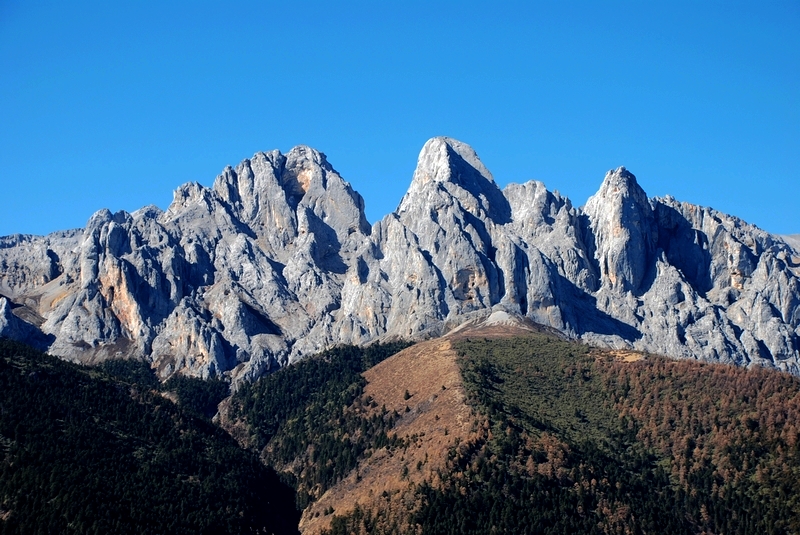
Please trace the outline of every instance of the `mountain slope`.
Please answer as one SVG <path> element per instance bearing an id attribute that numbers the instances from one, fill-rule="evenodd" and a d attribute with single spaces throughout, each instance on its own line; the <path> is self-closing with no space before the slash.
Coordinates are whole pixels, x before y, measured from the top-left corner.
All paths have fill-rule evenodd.
<path id="1" fill-rule="evenodd" d="M 356 467 L 305 509 L 299 527 L 304 534 L 317 533 L 329 527 L 333 512 L 340 515 L 358 507 L 387 514 L 397 513 L 397 507 L 403 496 L 408 496 L 411 487 L 433 479 L 437 471 L 445 468 L 450 449 L 474 434 L 472 410 L 465 404 L 466 398 L 451 340 L 433 340 L 419 343 L 387 359 L 364 373 L 366 384 L 363 394 L 372 399 L 377 406 L 397 415 L 389 432 L 394 439 L 389 447 L 380 448 L 361 459 Z"/>
<path id="2" fill-rule="evenodd" d="M 252 454 L 241 450 L 229 436 L 207 422 L 196 419 L 147 387 L 157 382 L 148 369 L 123 381 L 101 369 L 76 366 L 9 341 L 0 339 L 0 530 L 4 533 L 250 533 L 297 533 L 298 514 L 294 508 L 294 493 Z"/>
<path id="3" fill-rule="evenodd" d="M 421 505 L 415 519 L 425 533 L 468 533 L 545 531 L 550 532 L 769 533 L 794 532 L 800 524 L 800 510 L 795 500 L 800 452 L 796 441 L 800 435 L 792 417 L 800 406 L 800 383 L 789 375 L 651 358 L 628 363 L 608 359 L 603 353 L 588 354 L 567 343 L 535 338 L 500 342 L 471 341 L 460 346 L 466 383 L 478 410 L 488 417 L 489 428 L 484 437 L 455 457 L 441 485 L 421 487 Z"/>
<path id="4" fill-rule="evenodd" d="M 734 217 L 672 199 L 648 199 L 632 174 L 622 167 L 608 172 L 597 193 L 581 209 L 536 181 L 500 189 L 471 146 L 449 138 L 433 138 L 424 145 L 408 191 L 395 212 L 370 227 L 364 216 L 363 201 L 317 150 L 300 146 L 283 155 L 277 151 L 260 153 L 221 174 L 209 189 L 192 182 L 179 188 L 166 212 L 150 206 L 133 213 L 98 211 L 84 229 L 43 236 L 11 236 L 0 239 L 0 334 L 36 343 L 65 358 L 85 362 L 132 356 L 147 359 L 164 379 L 178 373 L 202 377 L 227 374 L 238 383 L 338 344 L 365 344 L 372 341 L 437 336 L 466 321 L 484 318 L 496 310 L 521 315 L 578 339 L 613 348 L 649 351 L 673 357 L 772 367 L 800 374 L 800 253 L 788 243 Z"/>
<path id="5" fill-rule="evenodd" d="M 400 352 L 364 374 L 370 380 L 363 392 L 385 392 L 384 399 L 400 409 L 401 416 L 388 433 L 397 435 L 398 442 L 366 452 L 351 473 L 340 479 L 303 512 L 302 533 L 647 533 L 791 533 L 800 528 L 797 474 L 800 469 L 800 381 L 786 373 L 680 361 L 631 353 L 595 350 L 545 334 L 494 332 L 484 326 L 453 339 L 426 342 Z M 424 390 L 437 382 L 436 371 L 444 372 L 445 390 Z M 457 395 L 439 402 L 450 391 Z M 445 371 L 457 366 L 457 376 Z"/>

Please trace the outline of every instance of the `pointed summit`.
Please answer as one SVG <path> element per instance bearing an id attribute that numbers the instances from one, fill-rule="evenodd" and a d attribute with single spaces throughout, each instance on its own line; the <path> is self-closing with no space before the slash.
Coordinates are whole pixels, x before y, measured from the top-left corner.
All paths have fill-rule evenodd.
<path id="1" fill-rule="evenodd" d="M 504 223 L 510 220 L 510 208 L 508 202 L 495 182 L 491 174 L 481 161 L 477 154 L 469 145 L 448 137 L 436 137 L 429 140 L 422 148 L 409 190 L 398 207 L 398 213 L 409 210 L 445 191 L 451 196 L 460 200 L 465 208 L 477 215 L 481 214 L 497 223 Z"/>
<path id="2" fill-rule="evenodd" d="M 654 253 L 657 240 L 657 232 L 652 209 L 646 194 L 636 181 L 636 177 L 624 167 L 620 167 L 615 170 L 608 171 L 598 192 L 588 199 L 584 210 L 588 217 L 595 236 L 595 257 L 599 264 L 603 284 L 622 291 L 638 291 L 644 279 L 649 261 Z"/>
<path id="3" fill-rule="evenodd" d="M 631 194 L 638 199 L 648 200 L 644 191 L 639 185 L 635 176 L 623 166 L 617 168 L 607 171 L 602 184 L 596 195 L 606 195 L 619 193 L 625 195 Z"/>
<path id="4" fill-rule="evenodd" d="M 435 137 L 426 142 L 422 149 L 418 158 L 418 162 L 412 182 L 411 188 L 420 187 L 429 182 L 452 182 L 459 184 L 462 173 L 466 171 L 466 175 L 477 174 L 485 180 L 494 183 L 492 175 L 480 160 L 477 154 L 471 146 L 457 140 L 447 137 Z"/>

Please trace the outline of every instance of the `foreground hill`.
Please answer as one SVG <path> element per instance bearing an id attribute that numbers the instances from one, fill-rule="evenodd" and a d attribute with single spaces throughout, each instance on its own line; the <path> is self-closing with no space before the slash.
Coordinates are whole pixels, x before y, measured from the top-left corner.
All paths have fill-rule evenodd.
<path id="1" fill-rule="evenodd" d="M 225 425 L 279 469 L 294 483 L 304 510 L 300 526 L 302 533 L 795 533 L 800 527 L 800 379 L 778 372 L 664 359 L 627 351 L 594 350 L 529 326 L 522 328 L 496 314 L 495 321 L 463 329 L 455 335 L 414 345 L 368 368 L 390 351 L 376 348 L 369 358 L 357 348 L 342 348 L 308 360 L 244 388 L 228 402 Z M 283 409 L 275 410 L 287 385 L 304 385 Z"/>
<path id="2" fill-rule="evenodd" d="M 222 403 L 216 419 L 235 439 L 205 419 L 222 394 L 218 384 L 176 377 L 162 386 L 146 365 L 114 360 L 94 369 L 79 366 L 0 340 L 0 531 L 11 533 L 81 532 L 92 533 L 298 533 L 313 534 L 376 533 L 797 533 L 800 526 L 800 379 L 782 372 L 666 359 L 636 352 L 593 349 L 525 319 L 496 311 L 487 321 L 466 324 L 450 335 L 409 346 L 405 343 L 337 347 L 245 385 Z"/>
<path id="3" fill-rule="evenodd" d="M 800 374 L 800 253 L 787 242 L 729 215 L 669 198 L 649 200 L 632 173 L 621 167 L 607 173 L 597 193 L 581 209 L 537 181 L 500 188 L 470 146 L 449 138 L 433 138 L 423 146 L 409 189 L 394 212 L 370 227 L 365 218 L 363 200 L 317 150 L 304 147 L 258 154 L 221 174 L 210 189 L 191 182 L 179 188 L 166 212 L 150 206 L 133 213 L 98 211 L 84 229 L 37 236 L 0 237 L 0 334 L 29 342 L 62 357 L 86 363 L 121 357 L 146 358 L 164 379 L 176 373 L 205 377 L 225 374 L 242 381 L 337 344 L 364 344 L 380 340 L 439 336 L 458 324 L 499 311 L 522 316 L 600 346 L 644 350 L 673 357 L 772 367 Z"/>
<path id="4" fill-rule="evenodd" d="M 191 415 L 149 388 L 156 381 L 147 368 L 137 371 L 135 366 L 117 366 L 107 370 L 79 367 L 6 340 L 0 342 L 0 533 L 138 533 L 297 533 L 294 493 L 252 455 L 242 450 L 225 432 Z M 124 372 L 124 378 L 116 377 L 108 371 Z"/>

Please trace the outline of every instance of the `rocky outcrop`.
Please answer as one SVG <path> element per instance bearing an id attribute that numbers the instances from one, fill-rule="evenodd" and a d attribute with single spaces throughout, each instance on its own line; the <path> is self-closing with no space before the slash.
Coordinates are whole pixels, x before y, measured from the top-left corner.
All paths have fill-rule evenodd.
<path id="1" fill-rule="evenodd" d="M 35 327 L 36 326 L 18 317 L 13 312 L 12 305 L 6 297 L 0 297 L 0 337 L 26 341 L 30 345 L 40 350 L 44 350 L 48 347 L 51 340 Z"/>
<path id="2" fill-rule="evenodd" d="M 458 325 L 500 312 L 525 317 L 575 338 L 610 347 L 638 349 L 683 358 L 769 366 L 800 374 L 800 253 L 791 240 L 771 235 L 734 217 L 672 199 L 648 199 L 633 174 L 621 167 L 608 173 L 597 193 L 581 209 L 536 181 L 499 188 L 472 148 L 450 138 L 434 138 L 424 145 L 409 189 L 394 212 L 371 227 L 365 219 L 363 199 L 340 177 L 321 152 L 305 147 L 259 154 L 223 171 L 210 189 L 193 182 L 179 187 L 167 211 L 149 206 L 133 213 L 98 211 L 84 229 L 47 235 L 0 237 L 0 335 L 37 341 L 62 357 L 87 362 L 119 357 L 147 359 L 164 379 L 177 372 L 202 377 L 225 374 L 240 382 L 338 343 L 362 344 L 391 337 L 422 338 L 441 335 Z"/>
<path id="3" fill-rule="evenodd" d="M 587 201 L 584 211 L 589 222 L 589 237 L 594 246 L 594 256 L 599 265 L 600 276 L 605 288 L 623 293 L 628 292 L 639 292 L 645 282 L 648 270 L 653 263 L 658 232 L 655 223 L 653 209 L 645 193 L 636 181 L 635 177 L 622 166 L 616 170 L 608 172 L 598 192 Z"/>

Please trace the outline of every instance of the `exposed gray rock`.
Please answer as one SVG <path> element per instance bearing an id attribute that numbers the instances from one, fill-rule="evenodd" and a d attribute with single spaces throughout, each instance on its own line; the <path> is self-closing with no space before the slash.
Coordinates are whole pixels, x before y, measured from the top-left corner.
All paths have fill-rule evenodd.
<path id="1" fill-rule="evenodd" d="M 44 350 L 48 347 L 50 340 L 39 331 L 35 325 L 27 322 L 16 315 L 12 310 L 12 306 L 8 299 L 4 297 L 0 297 L 0 338 L 9 338 L 15 340 L 21 340 L 38 349 Z"/>
<path id="2" fill-rule="evenodd" d="M 622 166 L 614 171 L 609 171 L 598 192 L 587 201 L 584 211 L 589 221 L 590 238 L 593 242 L 596 260 L 599 266 L 599 273 L 604 286 L 618 292 L 639 292 L 644 283 L 647 272 L 652 266 L 657 237 L 653 211 L 646 195 L 636 181 L 635 177 Z"/>
<path id="3" fill-rule="evenodd" d="M 167 211 L 148 206 L 133 213 L 98 211 L 84 229 L 43 236 L 8 236 L 0 240 L 0 335 L 34 342 L 63 357 L 85 362 L 124 357 L 146 358 L 164 379 L 176 372 L 201 377 L 225 374 L 240 382 L 339 343 L 365 344 L 379 339 L 436 337 L 463 323 L 493 317 L 523 317 L 592 343 L 619 348 L 634 348 L 675 357 L 774 367 L 800 375 L 800 252 L 794 238 L 773 236 L 732 216 L 672 199 L 648 199 L 632 174 L 623 168 L 609 171 L 599 190 L 581 209 L 537 181 L 500 188 L 471 147 L 450 138 L 434 138 L 424 145 L 409 189 L 395 212 L 370 227 L 365 218 L 363 199 L 337 174 L 322 153 L 306 147 L 257 154 L 233 168 L 228 166 L 209 189 L 193 182 L 179 187 Z"/>

